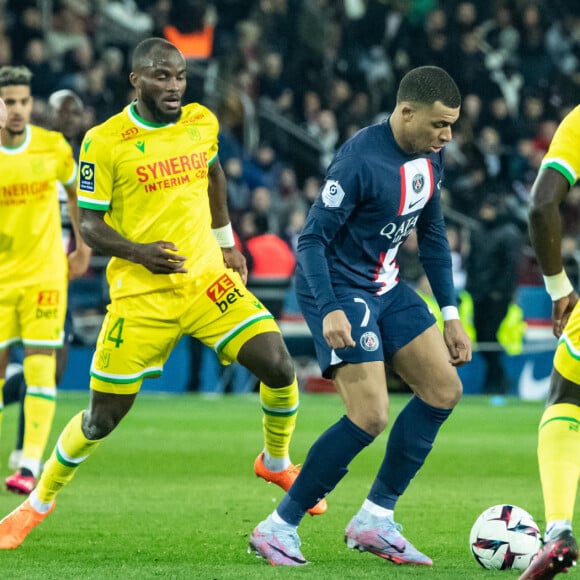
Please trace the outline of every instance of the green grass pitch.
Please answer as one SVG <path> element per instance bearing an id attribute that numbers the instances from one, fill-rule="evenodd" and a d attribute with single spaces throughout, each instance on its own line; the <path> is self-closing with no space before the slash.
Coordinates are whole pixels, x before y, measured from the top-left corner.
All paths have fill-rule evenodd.
<path id="1" fill-rule="evenodd" d="M 275 568 L 247 553 L 248 534 L 278 503 L 284 492 L 253 475 L 253 460 L 262 447 L 261 416 L 257 395 L 204 398 L 198 395 L 142 395 L 121 425 L 80 469 L 74 481 L 59 496 L 56 509 L 17 550 L 0 553 L 0 579 L 188 579 L 227 580 L 295 578 L 323 579 L 418 578 L 433 580 L 517 578 L 517 572 L 493 572 L 480 569 L 468 551 L 468 536 L 472 523 L 482 510 L 497 503 L 515 503 L 532 513 L 543 531 L 543 507 L 536 463 L 536 432 L 543 405 L 508 398 L 504 406 L 492 406 L 487 397 L 466 397 L 445 425 L 427 462 L 400 501 L 395 515 L 411 542 L 434 559 L 433 568 L 397 566 L 369 554 L 348 550 L 343 541 L 343 529 L 364 500 L 383 455 L 386 439 L 385 433 L 354 460 L 347 475 L 328 499 L 330 508 L 324 516 L 306 517 L 300 528 L 303 554 L 312 564 L 299 569 Z M 342 404 L 336 394 L 302 395 L 298 424 L 292 443 L 292 461 L 302 462 L 312 441 L 343 414 Z M 67 420 L 87 403 L 86 393 L 60 392 L 51 447 Z M 15 434 L 16 407 L 6 408 L 0 459 L 2 476 L 8 475 L 7 460 Z M 2 516 L 18 505 L 22 498 L 1 490 L 0 512 Z M 401 394 L 391 397 L 391 423 L 409 396 Z"/>

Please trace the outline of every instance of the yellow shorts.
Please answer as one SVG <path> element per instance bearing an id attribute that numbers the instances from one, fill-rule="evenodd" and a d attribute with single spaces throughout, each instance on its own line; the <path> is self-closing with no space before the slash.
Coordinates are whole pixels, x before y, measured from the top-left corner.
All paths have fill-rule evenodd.
<path id="1" fill-rule="evenodd" d="M 21 342 L 24 346 L 35 347 L 58 348 L 62 346 L 64 334 L 63 330 L 67 304 L 67 279 L 17 287 L 0 287 L 0 349 L 4 349 L 12 344 Z"/>
<path id="2" fill-rule="evenodd" d="M 201 282 L 163 291 L 113 300 L 109 307 L 99 334 L 91 367 L 91 388 L 98 391 L 122 394 L 132 394 L 138 392 L 143 377 L 160 377 L 165 362 L 182 335 L 191 335 L 215 350 L 222 363 L 227 364 L 236 361 L 240 349 L 250 338 L 265 332 L 281 332 L 270 312 L 247 290 L 238 274 L 224 269 Z"/>
<path id="3" fill-rule="evenodd" d="M 563 334 L 558 343 L 554 359 L 554 365 L 557 371 L 565 378 L 579 385 L 580 383 L 580 301 L 575 307 L 564 330 Z"/>

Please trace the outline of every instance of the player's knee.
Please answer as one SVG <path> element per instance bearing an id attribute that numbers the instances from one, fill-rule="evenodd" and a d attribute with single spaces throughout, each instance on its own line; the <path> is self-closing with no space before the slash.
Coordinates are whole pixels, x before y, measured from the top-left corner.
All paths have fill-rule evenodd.
<path id="1" fill-rule="evenodd" d="M 434 391 L 435 398 L 431 405 L 444 409 L 452 409 L 458 404 L 462 396 L 462 383 L 458 376 L 446 383 L 440 388 Z"/>
<path id="2" fill-rule="evenodd" d="M 276 349 L 273 354 L 272 358 L 268 358 L 265 362 L 264 367 L 264 377 L 260 379 L 269 386 L 273 388 L 281 388 L 292 384 L 295 378 L 295 372 L 292 360 L 285 349 Z"/>
<path id="3" fill-rule="evenodd" d="M 274 335 L 271 333 L 269 338 L 265 341 L 265 337 L 256 337 L 242 348 L 238 356 L 238 361 L 247 368 L 261 381 L 272 388 L 281 388 L 292 384 L 295 378 L 295 369 L 290 355 L 279 335 Z"/>
<path id="4" fill-rule="evenodd" d="M 378 408 L 365 411 L 348 413 L 349 419 L 364 431 L 374 437 L 379 436 L 386 428 L 388 424 L 388 411 L 385 409 Z"/>
<path id="5" fill-rule="evenodd" d="M 563 377 L 558 371 L 554 369 L 552 374 L 549 392 L 546 401 L 546 405 L 549 406 L 557 404 L 571 404 L 580 406 L 580 388 L 577 384 Z"/>
<path id="6" fill-rule="evenodd" d="M 121 420 L 111 413 L 93 410 L 89 409 L 84 413 L 82 426 L 85 437 L 90 440 L 98 440 L 107 436 L 113 431 L 120 421 Z"/>
<path id="7" fill-rule="evenodd" d="M 370 435 L 374 437 L 378 436 L 385 431 L 388 422 L 387 422 L 386 418 L 376 417 L 365 417 L 361 422 L 363 423 L 358 425 L 361 429 Z"/>

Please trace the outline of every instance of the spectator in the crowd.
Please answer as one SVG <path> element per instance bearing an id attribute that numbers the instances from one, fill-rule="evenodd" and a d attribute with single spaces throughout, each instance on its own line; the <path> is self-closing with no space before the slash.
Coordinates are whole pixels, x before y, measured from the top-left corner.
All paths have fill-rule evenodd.
<path id="1" fill-rule="evenodd" d="M 34 37 L 24 46 L 23 57 L 23 64 L 29 68 L 33 74 L 31 89 L 38 98 L 46 99 L 56 86 L 60 84 L 60 75 L 54 69 L 48 55 L 45 41 L 41 38 Z"/>
<path id="2" fill-rule="evenodd" d="M 510 387 L 509 380 L 502 363 L 502 349 L 497 340 L 497 332 L 502 321 L 507 314 L 508 308 L 514 297 L 522 255 L 523 235 L 505 210 L 505 200 L 499 195 L 488 195 L 482 203 L 479 212 L 480 228 L 472 232 L 470 243 L 470 250 L 466 265 L 467 276 L 466 289 L 473 299 L 474 317 L 474 325 L 480 352 L 486 364 L 485 376 L 483 389 L 485 393 L 503 395 L 508 394 Z"/>
<path id="3" fill-rule="evenodd" d="M 250 211 L 254 214 L 257 226 L 259 231 L 266 231 L 278 234 L 280 230 L 280 216 L 275 215 L 272 209 L 272 194 L 270 189 L 261 185 L 252 190 L 251 195 L 251 204 Z"/>
<path id="4" fill-rule="evenodd" d="M 302 190 L 304 199 L 308 205 L 309 208 L 319 194 L 321 186 L 322 180 L 320 175 L 316 175 L 314 176 L 308 176 L 304 181 Z"/>
<path id="5" fill-rule="evenodd" d="M 487 103 L 486 110 L 484 116 L 484 122 L 498 130 L 501 136 L 502 142 L 509 146 L 513 146 L 522 133 L 521 129 L 516 122 L 514 115 L 512 115 L 505 99 L 503 96 L 497 96 Z"/>
<path id="6" fill-rule="evenodd" d="M 245 171 L 250 187 L 264 186 L 273 191 L 277 186 L 280 178 L 280 174 L 284 166 L 278 157 L 278 153 L 272 144 L 267 141 L 262 141 L 253 156 L 245 165 Z"/>
<path id="7" fill-rule="evenodd" d="M 284 63 L 282 53 L 274 51 L 270 51 L 263 55 L 260 72 L 258 76 L 258 89 L 260 97 L 267 99 L 273 104 L 279 113 L 290 115 L 293 108 L 294 92 L 290 85 L 284 77 Z"/>
<path id="8" fill-rule="evenodd" d="M 500 190 L 506 185 L 506 159 L 507 151 L 501 140 L 499 132 L 493 126 L 484 126 L 478 134 L 477 145 L 482 154 L 486 169 L 486 188 L 491 189 Z"/>
<path id="9" fill-rule="evenodd" d="M 523 8 L 521 15 L 521 32 L 519 48 L 520 62 L 520 69 L 523 75 L 526 86 L 533 88 L 544 90 L 548 88 L 552 71 L 552 65 L 546 49 L 545 36 L 545 23 L 539 6 L 535 3 L 529 1 Z"/>
<path id="10" fill-rule="evenodd" d="M 322 109 L 318 115 L 317 123 L 313 126 L 309 127 L 309 131 L 313 137 L 317 140 L 320 147 L 320 170 L 323 171 L 327 168 L 334 155 L 336 148 L 339 143 L 339 133 L 335 113 L 329 109 Z"/>

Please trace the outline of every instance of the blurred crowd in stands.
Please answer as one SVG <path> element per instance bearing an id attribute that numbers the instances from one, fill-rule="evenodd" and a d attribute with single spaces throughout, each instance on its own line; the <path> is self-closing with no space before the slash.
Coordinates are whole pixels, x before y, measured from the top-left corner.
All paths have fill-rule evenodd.
<path id="1" fill-rule="evenodd" d="M 0 0 L 0 64 L 24 64 L 33 70 L 34 122 L 45 125 L 46 101 L 55 90 L 71 89 L 85 104 L 77 135 L 69 137 L 78 145 L 85 129 L 119 111 L 132 97 L 128 79 L 130 51 L 144 36 L 163 36 L 178 46 L 188 59 L 188 99 L 204 103 L 216 113 L 221 123 L 220 159 L 228 178 L 228 190 L 233 224 L 251 265 L 260 263 L 260 274 L 292 275 L 293 262 L 279 240 L 293 251 L 307 212 L 320 187 L 324 172 L 336 149 L 360 127 L 385 119 L 394 105 L 397 82 L 411 67 L 432 64 L 445 68 L 457 81 L 463 96 L 462 113 L 448 147 L 444 199 L 454 253 L 458 291 L 465 286 L 472 233 L 490 230 L 480 213 L 483 201 L 493 199 L 501 223 L 515 225 L 522 239 L 513 284 L 504 284 L 512 293 L 516 285 L 542 283 L 526 239 L 526 204 L 532 183 L 558 123 L 580 100 L 580 1 L 574 0 L 202 0 Z M 580 187 L 574 187 L 563 209 L 566 229 L 565 247 L 573 279 L 578 282 Z M 416 284 L 422 276 L 411 251 L 401 254 L 401 275 Z M 489 259 L 501 260 L 501 250 Z"/>

